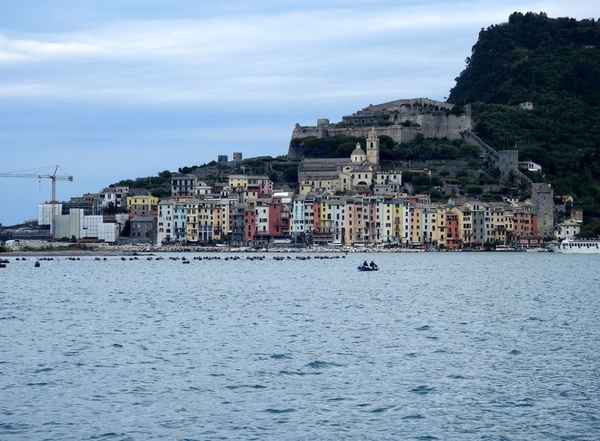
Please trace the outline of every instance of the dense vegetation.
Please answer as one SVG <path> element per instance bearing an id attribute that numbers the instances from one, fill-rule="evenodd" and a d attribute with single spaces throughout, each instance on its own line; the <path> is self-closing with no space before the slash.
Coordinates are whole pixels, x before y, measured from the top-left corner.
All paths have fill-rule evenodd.
<path id="1" fill-rule="evenodd" d="M 552 183 L 556 194 L 569 194 L 575 197 L 575 207 L 583 208 L 586 215 L 600 216 L 600 23 L 593 19 L 579 21 L 569 18 L 550 18 L 544 13 L 512 13 L 508 22 L 482 29 L 471 56 L 466 59 L 466 67 L 456 80 L 456 86 L 451 90 L 448 101 L 457 105 L 472 103 L 472 113 L 475 123 L 475 132 L 485 141 L 498 150 L 517 145 L 521 160 L 531 160 L 542 165 L 546 182 Z M 523 102 L 532 102 L 532 111 L 521 110 L 517 105 Z"/>
<path id="2" fill-rule="evenodd" d="M 115 184 L 110 185 L 110 187 L 119 187 L 126 186 L 132 189 L 142 189 L 149 190 L 153 196 L 161 198 L 170 195 L 170 188 L 172 173 L 166 169 L 165 171 L 159 172 L 156 176 L 122 180 Z"/>
<path id="3" fill-rule="evenodd" d="M 419 161 L 434 160 L 452 160 L 479 157 L 481 151 L 478 147 L 467 144 L 459 140 L 450 141 L 446 139 L 427 139 L 418 134 L 414 141 L 398 144 L 390 136 L 379 136 L 380 144 L 380 158 L 381 162 L 390 161 L 398 161 L 415 160 Z M 311 158 L 349 158 L 357 143 L 364 147 L 366 143 L 365 137 L 357 137 L 339 135 L 329 138 L 310 137 L 301 139 L 297 138 L 291 141 L 292 145 L 302 145 L 303 156 Z"/>

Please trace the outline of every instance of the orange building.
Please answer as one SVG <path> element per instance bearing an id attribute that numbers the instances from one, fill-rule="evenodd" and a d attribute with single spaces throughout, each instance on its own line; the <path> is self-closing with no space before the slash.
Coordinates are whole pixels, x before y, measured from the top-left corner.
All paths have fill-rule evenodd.
<path id="1" fill-rule="evenodd" d="M 245 209 L 244 214 L 244 230 L 243 239 L 246 243 L 254 240 L 255 234 L 256 233 L 255 228 L 255 209 L 251 206 Z"/>
<path id="2" fill-rule="evenodd" d="M 514 211 L 513 232 L 513 236 L 517 238 L 524 236 L 537 236 L 537 215 L 530 210 L 516 209 Z"/>
<path id="3" fill-rule="evenodd" d="M 290 204 L 282 202 L 282 198 L 278 198 L 274 197 L 269 205 L 268 228 L 269 236 L 274 237 L 272 238 L 290 237 Z"/>
<path id="4" fill-rule="evenodd" d="M 457 214 L 452 212 L 447 212 L 446 215 L 445 225 L 446 241 L 446 247 L 449 249 L 456 249 L 460 247 L 461 237 L 459 223 L 459 218 Z"/>

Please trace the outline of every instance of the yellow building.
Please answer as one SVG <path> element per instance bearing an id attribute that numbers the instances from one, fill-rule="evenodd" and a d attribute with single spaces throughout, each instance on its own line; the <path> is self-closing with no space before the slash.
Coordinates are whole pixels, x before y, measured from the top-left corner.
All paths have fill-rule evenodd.
<path id="1" fill-rule="evenodd" d="M 202 200 L 198 204 L 198 219 L 197 223 L 198 237 L 198 242 L 203 243 L 208 243 L 214 241 L 215 225 L 215 217 L 218 212 L 220 215 L 220 205 L 214 201 Z"/>
<path id="2" fill-rule="evenodd" d="M 329 211 L 329 203 L 325 198 L 315 202 L 315 206 L 316 204 L 318 221 L 317 228 L 315 231 L 317 233 L 331 233 L 331 225 Z"/>
<path id="3" fill-rule="evenodd" d="M 229 216 L 228 211 L 228 206 L 223 204 L 222 200 L 202 200 L 192 199 L 187 206 L 186 231 L 186 241 L 194 243 L 209 243 L 215 240 L 221 240 L 224 235 L 224 230 L 227 226 Z"/>
<path id="4" fill-rule="evenodd" d="M 233 174 L 229 176 L 229 186 L 232 190 L 233 191 L 238 188 L 246 189 L 248 186 L 248 180 L 249 182 L 248 176 L 244 175 L 235 175 Z"/>
<path id="5" fill-rule="evenodd" d="M 304 196 L 310 193 L 310 192 L 318 190 L 331 195 L 335 194 L 339 189 L 339 184 L 340 180 L 338 174 L 324 173 L 319 174 L 315 173 L 314 175 L 307 176 L 303 179 L 299 181 L 299 191 L 300 195 Z"/>
<path id="6" fill-rule="evenodd" d="M 194 243 L 198 242 L 198 202 L 196 199 L 192 199 L 187 202 L 186 207 L 186 242 L 190 242 Z"/>
<path id="7" fill-rule="evenodd" d="M 402 203 L 396 199 L 385 199 L 382 205 L 381 225 L 382 231 L 382 243 L 400 243 L 402 235 Z"/>
<path id="8" fill-rule="evenodd" d="M 435 218 L 432 218 L 431 231 L 431 238 L 433 243 L 437 244 L 438 247 L 445 247 L 447 242 L 446 227 L 446 208 L 439 204 L 436 208 L 436 214 Z"/>
<path id="9" fill-rule="evenodd" d="M 136 196 L 128 196 L 126 200 L 126 207 L 127 211 L 137 216 L 141 216 L 148 215 L 152 212 L 157 211 L 159 198 L 154 196 L 148 195 L 138 195 Z"/>
<path id="10" fill-rule="evenodd" d="M 217 200 L 214 210 L 214 240 L 219 241 L 224 240 L 227 235 L 231 232 L 229 200 Z"/>
<path id="11" fill-rule="evenodd" d="M 500 205 L 493 205 L 490 207 L 491 215 L 491 226 L 493 233 L 493 240 L 503 242 L 501 243 L 506 244 L 506 235 L 508 223 L 507 221 L 508 219 L 505 212 L 504 207 Z"/>
<path id="12" fill-rule="evenodd" d="M 450 210 L 454 213 L 457 214 L 460 233 L 460 240 L 462 240 L 463 245 L 469 245 L 472 243 L 473 233 L 473 215 L 471 209 L 466 205 L 462 205 L 464 206 L 455 207 Z"/>
<path id="13" fill-rule="evenodd" d="M 421 245 L 423 238 L 423 232 L 422 228 L 423 222 L 423 207 L 419 204 L 413 204 L 409 209 L 410 222 L 409 239 L 409 243 L 412 245 Z"/>

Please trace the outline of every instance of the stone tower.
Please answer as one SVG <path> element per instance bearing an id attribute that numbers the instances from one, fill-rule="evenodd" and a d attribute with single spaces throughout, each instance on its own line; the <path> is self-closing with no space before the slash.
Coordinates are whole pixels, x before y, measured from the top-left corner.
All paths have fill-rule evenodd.
<path id="1" fill-rule="evenodd" d="M 554 233 L 554 199 L 553 190 L 550 183 L 532 183 L 532 190 L 531 194 L 532 206 L 532 210 L 537 216 L 538 235 L 545 237 L 552 237 Z"/>
<path id="2" fill-rule="evenodd" d="M 498 152 L 499 160 L 498 166 L 500 170 L 500 174 L 501 180 L 505 182 L 510 180 L 511 176 L 511 172 L 518 170 L 518 150 L 515 149 L 511 150 L 504 150 Z"/>
<path id="3" fill-rule="evenodd" d="M 366 143 L 366 156 L 367 162 L 372 164 L 379 165 L 379 139 L 376 132 L 374 128 L 372 128 L 368 135 Z"/>

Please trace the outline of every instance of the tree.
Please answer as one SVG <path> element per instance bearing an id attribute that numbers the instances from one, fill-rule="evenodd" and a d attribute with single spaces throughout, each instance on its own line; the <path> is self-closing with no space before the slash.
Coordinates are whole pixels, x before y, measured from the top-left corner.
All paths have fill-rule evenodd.
<path id="1" fill-rule="evenodd" d="M 431 179 L 428 175 L 422 174 L 416 174 L 412 179 L 412 181 L 413 185 L 420 186 L 430 186 L 431 184 Z"/>
<path id="2" fill-rule="evenodd" d="M 162 198 L 166 197 L 170 195 L 170 192 L 163 188 L 153 188 L 151 191 L 151 195 L 155 197 Z"/>
<path id="3" fill-rule="evenodd" d="M 114 202 L 111 201 L 105 206 L 103 210 L 104 214 L 110 214 L 108 215 L 116 214 L 117 210 L 117 208 Z"/>
<path id="4" fill-rule="evenodd" d="M 588 224 L 583 227 L 582 228 L 578 236 L 583 238 L 598 237 L 600 236 L 600 221 L 595 221 Z"/>
<path id="5" fill-rule="evenodd" d="M 480 186 L 473 185 L 466 188 L 466 193 L 468 194 L 475 195 L 479 195 L 483 194 L 483 188 Z"/>
<path id="6" fill-rule="evenodd" d="M 131 228 L 131 224 L 129 218 L 125 223 L 121 236 L 125 237 L 129 237 L 130 236 Z"/>
<path id="7" fill-rule="evenodd" d="M 298 181 L 298 167 L 294 166 L 288 166 L 283 172 L 283 178 L 288 184 L 297 183 Z"/>
<path id="8" fill-rule="evenodd" d="M 444 196 L 439 190 L 435 189 L 430 189 L 429 191 L 429 195 L 432 201 L 438 202 L 443 200 Z"/>

